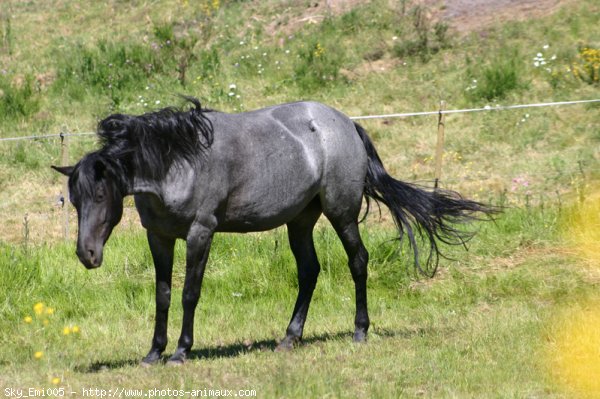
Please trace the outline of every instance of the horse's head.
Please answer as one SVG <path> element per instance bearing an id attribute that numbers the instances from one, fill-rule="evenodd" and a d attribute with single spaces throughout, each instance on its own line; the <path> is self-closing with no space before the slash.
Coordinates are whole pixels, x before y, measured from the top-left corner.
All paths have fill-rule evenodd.
<path id="1" fill-rule="evenodd" d="M 74 166 L 62 167 L 51 166 L 59 172 L 69 177 L 70 200 L 77 210 L 78 220 L 78 227 L 77 254 L 80 260 L 87 269 L 98 268 L 102 264 L 103 256 L 103 248 L 113 229 L 119 222 L 122 216 L 124 192 L 120 177 L 111 162 L 95 153 L 87 155 Z"/>

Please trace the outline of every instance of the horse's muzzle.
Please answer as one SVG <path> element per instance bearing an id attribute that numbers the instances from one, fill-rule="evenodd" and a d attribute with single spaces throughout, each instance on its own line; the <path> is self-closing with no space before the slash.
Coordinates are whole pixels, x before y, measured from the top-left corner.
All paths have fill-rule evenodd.
<path id="1" fill-rule="evenodd" d="M 76 252 L 79 259 L 84 266 L 88 269 L 92 269 L 100 267 L 102 263 L 103 258 L 101 250 L 88 249 L 78 248 Z"/>

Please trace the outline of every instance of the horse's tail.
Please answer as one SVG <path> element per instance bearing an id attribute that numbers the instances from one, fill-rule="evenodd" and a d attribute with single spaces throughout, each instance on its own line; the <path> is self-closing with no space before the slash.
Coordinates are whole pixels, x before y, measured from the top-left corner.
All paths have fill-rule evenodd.
<path id="1" fill-rule="evenodd" d="M 454 245 L 464 245 L 475 233 L 458 229 L 455 224 L 482 219 L 496 213 L 498 209 L 478 202 L 462 198 L 460 194 L 453 191 L 437 189 L 431 190 L 413 184 L 400 181 L 395 179 L 388 174 L 372 142 L 365 131 L 359 124 L 355 123 L 357 131 L 365 147 L 368 158 L 368 166 L 364 191 L 364 195 L 367 201 L 367 213 L 369 208 L 369 198 L 384 204 L 389 208 L 400 234 L 400 240 L 406 233 L 413 251 L 416 267 L 421 273 L 431 276 L 435 274 L 441 253 L 438 246 L 438 242 Z M 429 253 L 425 266 L 421 267 L 415 229 L 420 240 L 429 244 Z"/>

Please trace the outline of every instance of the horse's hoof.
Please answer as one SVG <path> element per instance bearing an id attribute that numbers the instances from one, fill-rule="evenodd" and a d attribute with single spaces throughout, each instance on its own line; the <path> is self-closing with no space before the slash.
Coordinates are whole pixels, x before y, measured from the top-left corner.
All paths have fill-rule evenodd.
<path id="1" fill-rule="evenodd" d="M 180 351 L 178 350 L 171 356 L 167 362 L 168 367 L 169 366 L 180 366 L 184 364 L 186 360 L 187 354 L 185 351 Z"/>
<path id="2" fill-rule="evenodd" d="M 275 352 L 288 352 L 292 350 L 295 346 L 297 346 L 300 341 L 300 338 L 290 338 L 286 337 L 279 343 L 275 349 Z"/>
<path id="3" fill-rule="evenodd" d="M 354 332 L 353 341 L 356 343 L 366 343 L 367 341 L 367 333 L 364 331 L 359 330 Z"/>
<path id="4" fill-rule="evenodd" d="M 149 367 L 152 365 L 157 363 L 161 358 L 161 352 L 153 350 L 152 350 L 141 360 L 140 365 L 142 367 Z"/>

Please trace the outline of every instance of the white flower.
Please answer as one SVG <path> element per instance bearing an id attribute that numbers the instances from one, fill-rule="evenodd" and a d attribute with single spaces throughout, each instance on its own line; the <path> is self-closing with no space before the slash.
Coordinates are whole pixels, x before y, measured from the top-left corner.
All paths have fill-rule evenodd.
<path id="1" fill-rule="evenodd" d="M 240 41 L 239 43 L 240 45 L 244 45 L 246 43 L 244 41 Z"/>
<path id="2" fill-rule="evenodd" d="M 543 46 L 543 49 L 548 49 L 549 47 L 549 45 L 547 44 Z"/>
<path id="3" fill-rule="evenodd" d="M 543 54 L 538 52 L 537 55 L 537 57 L 543 57 Z"/>
<path id="4" fill-rule="evenodd" d="M 229 92 L 228 95 L 230 97 L 232 97 L 236 94 L 233 92 Z"/>
<path id="5" fill-rule="evenodd" d="M 235 90 L 237 87 L 236 85 L 232 83 L 232 84 L 229 85 L 229 89 L 231 90 Z"/>
<path id="6" fill-rule="evenodd" d="M 535 61 L 534 64 L 535 67 L 539 67 L 540 64 L 539 61 Z"/>
<path id="7" fill-rule="evenodd" d="M 289 54 L 290 52 L 290 50 L 285 50 L 285 54 Z"/>
<path id="8" fill-rule="evenodd" d="M 554 54 L 551 58 L 551 60 L 556 60 L 557 56 L 555 55 Z"/>
<path id="9" fill-rule="evenodd" d="M 397 36 L 393 36 L 392 39 L 394 41 L 395 41 L 399 38 Z"/>
<path id="10" fill-rule="evenodd" d="M 160 100 L 156 100 L 155 103 L 157 105 L 161 104 L 160 103 Z"/>

